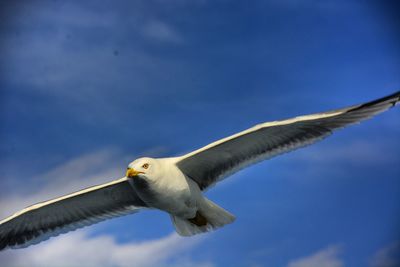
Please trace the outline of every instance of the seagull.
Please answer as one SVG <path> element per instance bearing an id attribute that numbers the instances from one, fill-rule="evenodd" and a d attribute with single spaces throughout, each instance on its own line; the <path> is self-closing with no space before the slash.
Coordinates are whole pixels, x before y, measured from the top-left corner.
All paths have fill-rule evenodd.
<path id="1" fill-rule="evenodd" d="M 144 209 L 158 209 L 169 214 L 177 233 L 183 236 L 189 236 L 213 230 L 233 222 L 236 217 L 205 197 L 202 193 L 220 181 L 243 168 L 274 156 L 312 144 L 329 136 L 336 130 L 363 121 L 392 107 L 400 102 L 400 91 L 391 95 L 366 103 L 331 111 L 297 117 L 285 120 L 262 123 L 243 131 L 215 142 L 182 156 L 165 158 L 138 158 L 128 165 L 125 177 L 103 184 L 91 187 L 57 198 L 32 205 L 0 221 L 0 251 L 9 248 L 22 248 L 45 240 L 51 237 L 111 218 L 134 213 Z"/>

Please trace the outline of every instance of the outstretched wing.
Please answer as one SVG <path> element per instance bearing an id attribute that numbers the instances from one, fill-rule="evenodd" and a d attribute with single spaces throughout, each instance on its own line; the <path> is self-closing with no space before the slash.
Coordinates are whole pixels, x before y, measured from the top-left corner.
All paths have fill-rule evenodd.
<path id="1" fill-rule="evenodd" d="M 122 178 L 112 182 L 88 188 L 62 197 L 32 205 L 5 219 L 0 222 L 0 250 L 4 249 L 8 247 L 15 248 L 24 247 L 41 242 L 51 237 L 108 219 L 114 217 L 124 215 L 138 211 L 141 207 L 146 207 L 145 203 L 139 198 L 135 191 L 126 178 Z"/>
<path id="2" fill-rule="evenodd" d="M 249 165 L 298 148 L 311 144 L 328 136 L 335 130 L 365 120 L 394 106 L 400 101 L 400 91 L 389 96 L 363 104 L 337 110 L 321 113 L 297 117 L 281 121 L 268 122 L 257 125 L 249 129 L 212 143 L 202 148 L 178 158 L 177 165 L 181 171 L 197 182 L 202 190 L 233 173 Z"/>

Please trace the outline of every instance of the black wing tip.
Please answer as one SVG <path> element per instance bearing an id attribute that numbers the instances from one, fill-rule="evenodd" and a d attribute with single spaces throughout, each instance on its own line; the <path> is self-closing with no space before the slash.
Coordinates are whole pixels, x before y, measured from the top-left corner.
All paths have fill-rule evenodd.
<path id="1" fill-rule="evenodd" d="M 385 102 L 391 100 L 390 102 L 394 107 L 399 101 L 400 103 L 400 91 L 398 91 L 394 93 L 385 97 L 384 97 L 371 102 L 376 102 L 371 104 L 371 105 L 376 104 L 381 102 Z"/>
<path id="2" fill-rule="evenodd" d="M 390 95 L 374 100 L 364 104 L 365 105 L 370 106 L 385 102 L 390 101 L 390 104 L 391 102 L 393 106 L 400 101 L 400 91 L 398 91 Z"/>
<path id="3" fill-rule="evenodd" d="M 390 102 L 391 106 L 389 108 L 393 107 L 400 102 L 400 91 L 398 91 L 394 93 L 387 96 L 370 101 L 359 105 L 347 111 L 355 111 L 361 109 L 366 108 L 377 105 L 383 103 L 388 102 L 388 105 Z"/>
<path id="4" fill-rule="evenodd" d="M 392 95 L 394 96 L 392 97 L 398 98 L 393 102 L 393 106 L 394 106 L 398 103 L 400 102 L 400 91 L 398 91 Z"/>

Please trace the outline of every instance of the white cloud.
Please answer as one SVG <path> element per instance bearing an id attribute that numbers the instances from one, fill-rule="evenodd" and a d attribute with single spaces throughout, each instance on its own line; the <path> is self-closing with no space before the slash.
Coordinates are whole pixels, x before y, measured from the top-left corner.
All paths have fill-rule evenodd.
<path id="1" fill-rule="evenodd" d="M 390 136 L 383 143 L 381 139 L 375 139 L 367 140 L 361 136 L 356 140 L 348 139 L 344 140 L 343 137 L 331 136 L 329 142 L 323 142 L 314 144 L 309 147 L 299 149 L 275 160 L 275 164 L 271 167 L 277 169 L 282 177 L 287 177 L 291 179 L 298 177 L 299 167 L 303 175 L 300 177 L 304 181 L 310 181 L 319 177 L 329 169 L 331 177 L 335 176 L 339 177 L 349 174 L 349 166 L 354 166 L 355 168 L 364 167 L 374 168 L 375 167 L 385 167 L 397 164 L 398 160 L 397 140 Z M 338 166 L 343 166 L 344 163 L 347 168 L 335 168 Z M 280 166 L 286 166 L 282 169 Z"/>
<path id="2" fill-rule="evenodd" d="M 77 5 L 71 2 L 66 2 L 61 5 L 57 3 L 41 2 L 33 4 L 29 2 L 26 2 L 16 6 L 16 9 L 24 19 L 12 18 L 13 22 L 26 27 L 30 27 L 33 19 L 40 23 L 55 24 L 62 26 L 74 26 L 82 28 L 106 27 L 113 24 L 118 17 L 109 10 L 105 10 L 102 12 L 88 8 L 83 8 L 85 5 Z M 36 31 L 36 28 L 32 29 Z"/>
<path id="3" fill-rule="evenodd" d="M 400 241 L 397 241 L 377 251 L 370 261 L 370 266 L 373 267 L 395 267 L 400 266 Z"/>
<path id="4" fill-rule="evenodd" d="M 338 256 L 340 250 L 338 246 L 330 246 L 315 253 L 311 255 L 298 259 L 289 262 L 288 267 L 340 267 L 344 266 L 343 262 Z"/>
<path id="5" fill-rule="evenodd" d="M 88 6 L 69 3 L 63 4 L 61 12 L 54 12 L 61 8 L 57 5 L 21 5 L 20 11 L 23 15 L 23 19 L 17 18 L 13 19 L 15 31 L 22 33 L 17 35 L 13 33 L 3 41 L 4 60 L 8 62 L 8 68 L 2 73 L 5 79 L 12 84 L 18 84 L 21 90 L 39 90 L 48 94 L 57 95 L 61 94 L 64 98 L 83 101 L 95 97 L 101 97 L 96 94 L 100 89 L 111 93 L 120 88 L 142 88 L 148 81 L 148 73 L 155 75 L 162 75 L 165 70 L 163 63 L 170 66 L 168 61 L 147 51 L 146 47 L 138 45 L 144 39 L 159 42 L 176 44 L 183 42 L 183 36 L 173 24 L 152 14 L 142 11 L 141 3 L 131 2 L 124 10 L 124 4 L 113 9 L 104 9 L 94 10 Z M 114 52 L 119 52 L 120 56 L 116 57 Z M 37 25 L 32 30 L 31 25 Z"/>
<path id="6" fill-rule="evenodd" d="M 21 179 L 17 177 L 13 178 L 16 182 L 12 190 L 2 187 L 2 191 L 0 197 L 0 220 L 5 217 L 19 210 L 35 203 L 54 198 L 92 186 L 112 181 L 123 177 L 127 164 L 136 158 L 136 155 L 122 155 L 117 149 L 111 148 L 107 148 L 84 154 L 63 163 L 33 177 L 25 179 Z M 158 156 L 166 151 L 166 147 L 154 147 L 140 153 L 144 155 Z"/>
<path id="7" fill-rule="evenodd" d="M 27 179 L 14 179 L 21 182 L 21 191 L 17 191 L 19 186 L 12 187 L 15 191 L 10 192 L 6 190 L 2 191 L 0 198 L 0 218 L 7 216 L 14 212 L 27 206 L 35 203 L 64 195 L 87 187 L 121 178 L 116 175 L 122 176 L 124 168 L 114 160 L 122 157 L 115 152 L 115 150 L 110 149 L 98 151 L 80 156 L 64 163 L 34 177 Z"/>
<path id="8" fill-rule="evenodd" d="M 328 1 L 308 0 L 269 0 L 270 3 L 273 4 L 277 5 L 281 7 L 290 8 L 310 8 L 327 10 L 334 11 L 339 11 L 344 9 L 348 10 L 352 8 L 358 8 L 362 7 L 360 4 L 355 1 Z"/>
<path id="9" fill-rule="evenodd" d="M 367 164 L 372 163 L 376 164 L 381 163 L 395 162 L 397 158 L 396 155 L 397 151 L 393 148 L 393 144 L 396 140 L 385 142 L 381 142 L 381 139 L 370 140 L 359 138 L 359 140 L 349 141 L 340 144 L 334 143 L 326 143 L 316 146 L 311 149 L 301 149 L 296 154 L 296 160 L 309 161 L 320 164 L 330 164 L 335 161 L 344 161 L 356 164 Z M 336 136 L 332 137 L 336 139 Z"/>
<path id="10" fill-rule="evenodd" d="M 153 20 L 144 25 L 142 30 L 144 35 L 151 38 L 152 39 L 159 41 L 174 43 L 181 43 L 183 40 L 182 36 L 179 35 L 178 32 L 169 25 L 164 22 L 157 20 Z"/>
<path id="11" fill-rule="evenodd" d="M 210 263 L 196 263 L 189 259 L 185 253 L 189 251 L 201 241 L 202 237 L 198 238 L 183 238 L 174 233 L 159 239 L 141 242 L 133 242 L 122 244 L 118 244 L 112 236 L 104 235 L 92 238 L 89 238 L 87 232 L 80 230 L 22 250 L 10 250 L 6 251 L 0 255 L 0 259 L 2 263 L 10 267 L 39 267 L 43 266 L 64 267 L 84 266 L 89 267 L 95 266 L 130 267 L 172 266 L 203 267 L 214 266 Z"/>

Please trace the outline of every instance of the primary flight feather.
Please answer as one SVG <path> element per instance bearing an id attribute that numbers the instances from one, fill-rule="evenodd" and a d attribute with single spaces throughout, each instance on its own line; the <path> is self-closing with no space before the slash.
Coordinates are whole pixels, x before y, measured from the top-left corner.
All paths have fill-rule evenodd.
<path id="1" fill-rule="evenodd" d="M 162 158 L 140 158 L 129 164 L 125 177 L 108 183 L 92 187 L 51 200 L 32 205 L 0 221 L 0 249 L 25 247 L 45 240 L 50 237 L 117 216 L 133 213 L 145 208 L 155 208 L 169 213 L 176 230 L 180 235 L 187 236 L 209 231 L 233 222 L 236 217 L 203 196 L 203 191 L 226 177 L 243 168 L 260 161 L 311 144 L 328 136 L 335 130 L 365 120 L 398 104 L 400 100 L 400 91 L 389 96 L 366 103 L 332 111 L 297 117 L 286 120 L 262 123 L 242 132 L 220 140 L 180 157 Z"/>

